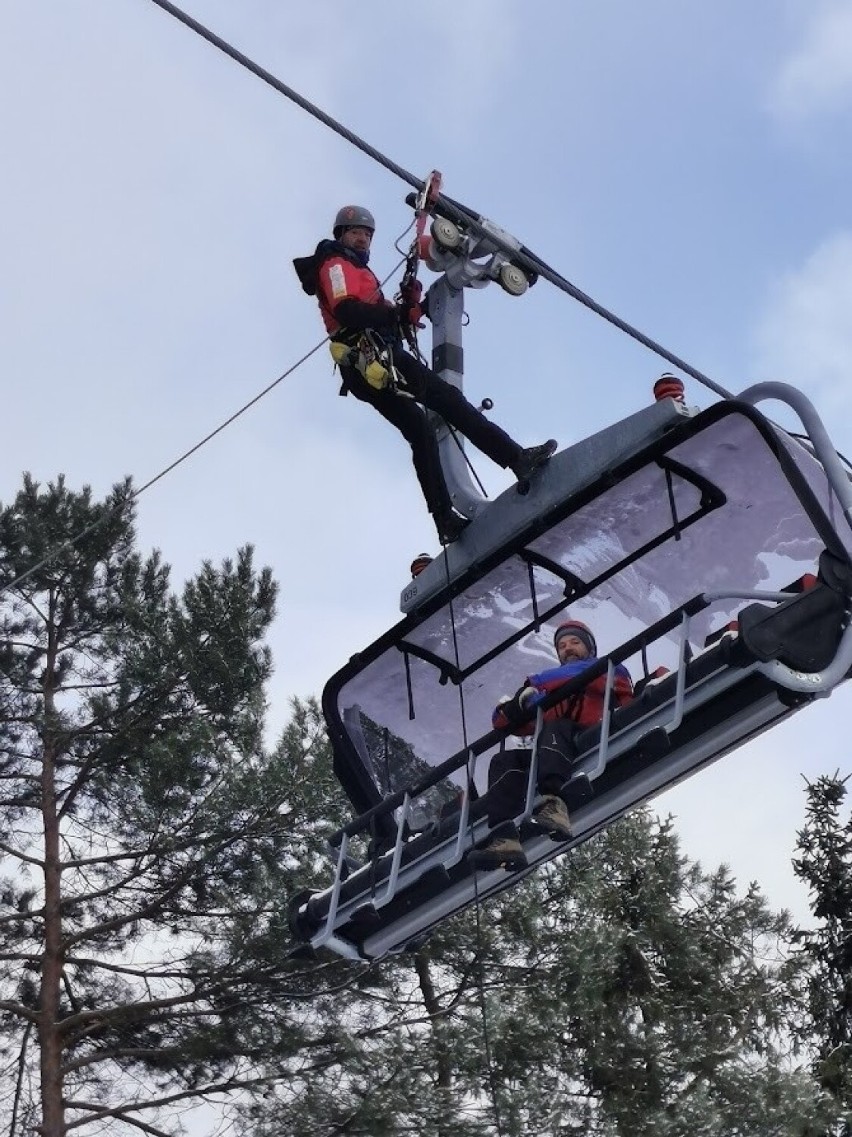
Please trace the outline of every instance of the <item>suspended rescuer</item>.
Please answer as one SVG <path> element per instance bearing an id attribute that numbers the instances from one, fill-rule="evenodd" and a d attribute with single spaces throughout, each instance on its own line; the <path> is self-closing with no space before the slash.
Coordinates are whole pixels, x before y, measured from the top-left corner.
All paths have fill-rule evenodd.
<path id="1" fill-rule="evenodd" d="M 561 794 L 572 773 L 572 735 L 576 730 L 601 722 L 607 676 L 599 675 L 581 690 L 544 711 L 543 718 L 552 728 L 543 727 L 538 744 L 537 790 L 543 799 L 533 812 L 532 822 L 556 839 L 567 840 L 572 834 L 569 813 Z M 502 750 L 493 756 L 489 767 L 487 801 L 489 826 L 494 830 L 482 846 L 471 851 L 468 859 L 476 868 L 489 869 L 504 867 L 515 871 L 528 865 L 513 819 L 523 811 L 526 798 L 531 752 L 525 749 Z M 553 640 L 560 666 L 529 676 L 513 698 L 500 701 L 492 715 L 493 726 L 519 736 L 530 736 L 535 730 L 535 720 L 527 716 L 549 694 L 597 662 L 597 645 L 590 627 L 578 620 L 568 619 L 558 626 Z M 626 668 L 620 664 L 615 667 L 611 706 L 620 707 L 633 697 L 632 681 Z"/>
<path id="2" fill-rule="evenodd" d="M 410 445 L 416 474 L 442 544 L 453 542 L 469 522 L 454 511 L 440 461 L 437 438 L 424 408 L 434 411 L 498 465 L 510 469 L 520 481 L 528 478 L 552 456 L 557 444 L 553 439 L 539 446 L 523 448 L 467 401 L 460 390 L 438 377 L 404 347 L 401 327 L 419 324 L 424 314 L 421 304 L 421 285 L 416 280 L 397 306 L 384 299 L 378 279 L 368 266 L 375 221 L 369 209 L 350 205 L 339 209 L 333 227 L 333 240 L 321 240 L 312 256 L 293 261 L 304 291 L 316 297 L 342 378 L 341 391 L 371 405 L 400 431 Z"/>

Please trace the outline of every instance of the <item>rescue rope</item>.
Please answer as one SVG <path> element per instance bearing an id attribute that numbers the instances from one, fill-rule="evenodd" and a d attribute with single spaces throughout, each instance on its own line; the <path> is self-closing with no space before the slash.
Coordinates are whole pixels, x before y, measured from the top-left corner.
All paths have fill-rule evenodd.
<path id="1" fill-rule="evenodd" d="M 478 884 L 478 873 L 474 867 L 473 872 L 476 933 L 476 947 L 478 959 L 477 972 L 482 1024 L 483 1042 L 492 1107 L 498 1137 L 503 1137 L 502 1123 L 497 1094 L 485 990 L 484 948 L 481 918 L 481 900 Z M 449 610 L 455 666 L 460 672 L 460 658 L 454 602 L 450 589 L 451 583 L 447 558 L 446 544 L 444 550 L 444 564 L 449 597 Z M 464 695 L 464 679 L 458 683 L 463 747 L 467 751 L 468 741 Z M 472 844 L 473 834 L 473 822 L 470 812 L 471 795 L 474 784 L 471 769 L 470 755 L 466 767 L 466 789 L 468 801 L 468 828 Z"/>
<path id="2" fill-rule="evenodd" d="M 122 512 L 126 507 L 183 463 L 255 405 L 292 374 L 327 343 L 331 337 L 327 335 L 315 345 L 279 376 L 200 440 L 143 484 L 123 498 L 120 502 L 75 535 L 48 552 L 42 559 L 8 583 L 0 587 L 0 597 L 17 587 L 65 552 L 69 550 L 111 518 Z M 379 291 L 396 272 L 403 262 L 399 261 L 379 284 Z"/>
<path id="3" fill-rule="evenodd" d="M 72 548 L 110 518 L 121 512 L 132 502 L 187 460 L 257 403 L 319 350 L 329 340 L 326 336 L 276 379 L 209 433 L 141 486 L 124 497 L 120 503 L 87 526 L 73 537 L 67 540 L 49 552 L 38 562 L 0 589 L 0 596 L 19 585 L 63 553 Z"/>
<path id="4" fill-rule="evenodd" d="M 513 262 L 536 276 L 540 276 L 655 354 L 723 398 L 732 398 L 732 393 L 681 358 L 601 305 L 553 269 L 524 245 L 519 249 L 507 242 L 490 226 L 485 226 L 477 214 L 459 203 L 438 193 L 434 200 L 437 211 L 486 238 Z M 387 170 L 419 192 L 423 191 L 424 181 L 402 167 L 210 30 L 168 0 L 150 0 L 156 5 L 290 100 Z"/>

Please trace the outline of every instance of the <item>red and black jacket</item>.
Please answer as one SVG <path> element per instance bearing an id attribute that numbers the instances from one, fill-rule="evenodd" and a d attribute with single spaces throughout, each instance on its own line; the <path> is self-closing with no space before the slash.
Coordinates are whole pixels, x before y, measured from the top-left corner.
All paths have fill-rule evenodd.
<path id="1" fill-rule="evenodd" d="M 357 254 L 337 241 L 322 240 L 311 257 L 296 258 L 293 263 L 303 289 L 308 295 L 316 296 L 326 329 L 333 339 L 346 341 L 351 333 L 370 329 L 378 331 L 386 341 L 397 338 L 397 317 L 394 307 L 384 298 L 379 280 L 368 266 L 362 264 Z"/>
<path id="2" fill-rule="evenodd" d="M 579 692 L 561 701 L 544 712 L 544 720 L 567 718 L 584 727 L 594 725 L 601 722 L 606 685 L 606 675 L 599 675 Z M 536 694 L 525 701 L 525 709 L 530 710 L 550 694 L 597 662 L 595 656 L 579 661 L 573 661 L 528 677 L 525 686 L 535 688 Z M 621 663 L 615 666 L 612 699 L 613 709 L 624 705 L 633 698 L 633 685 L 628 671 Z M 535 729 L 535 719 L 519 724 L 512 723 L 503 705 L 499 703 L 493 712 L 492 723 L 496 728 L 509 731 L 514 734 L 524 736 L 533 734 Z"/>

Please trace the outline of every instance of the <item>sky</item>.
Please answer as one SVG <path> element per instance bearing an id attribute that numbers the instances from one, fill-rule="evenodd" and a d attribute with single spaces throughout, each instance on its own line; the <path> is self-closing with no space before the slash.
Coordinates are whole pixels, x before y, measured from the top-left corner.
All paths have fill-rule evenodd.
<path id="1" fill-rule="evenodd" d="M 827 0 L 725 0 L 702 6 L 675 0 L 434 0 L 424 9 L 378 0 L 359 8 L 334 0 L 295 5 L 272 0 L 186 0 L 185 10 L 418 177 L 440 168 L 445 192 L 500 224 L 591 297 L 735 393 L 764 378 L 791 382 L 813 399 L 841 452 L 852 453 L 852 215 L 852 4 Z M 0 364 L 5 381 L 5 424 L 0 500 L 12 499 L 25 472 L 103 493 L 126 475 L 146 483 L 291 367 L 323 338 L 318 312 L 299 287 L 290 262 L 312 251 L 342 203 L 366 204 L 378 218 L 372 265 L 384 277 L 399 260 L 392 243 L 410 223 L 406 185 L 147 0 L 0 0 L 0 132 L 5 150 L 0 192 Z M 138 499 L 140 548 L 160 548 L 178 586 L 207 558 L 217 562 L 248 542 L 280 582 L 279 611 L 270 639 L 277 666 L 268 697 L 273 730 L 286 722 L 290 696 L 318 695 L 328 677 L 399 618 L 398 602 L 414 554 L 438 549 L 402 439 L 368 407 L 340 397 L 324 347 L 239 419 Z M 492 287 L 469 295 L 465 387 L 472 400 L 494 399 L 492 417 L 526 445 L 555 434 L 563 447 L 645 406 L 666 363 L 543 281 L 519 299 Z M 773 904 L 806 915 L 806 897 L 789 864 L 804 812 L 804 779 L 851 769 L 846 739 L 852 691 L 844 689 L 657 800 L 657 809 L 674 814 L 687 852 L 709 867 L 726 861 L 742 883 L 758 880 Z M 492 496 L 508 485 L 508 475 L 481 459 L 476 468 Z M 690 379 L 686 401 L 704 407 L 716 397 Z"/>

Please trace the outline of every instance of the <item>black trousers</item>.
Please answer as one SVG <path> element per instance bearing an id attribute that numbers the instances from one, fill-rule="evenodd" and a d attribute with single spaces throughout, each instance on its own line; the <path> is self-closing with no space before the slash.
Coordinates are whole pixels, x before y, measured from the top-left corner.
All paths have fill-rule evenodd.
<path id="1" fill-rule="evenodd" d="M 514 818 L 522 812 L 525 804 L 530 768 L 531 750 L 513 749 L 500 751 L 491 758 L 488 776 L 488 789 L 486 797 L 489 824 L 492 828 Z M 563 719 L 544 724 L 538 745 L 537 792 L 560 795 L 564 785 L 571 777 L 576 752 L 573 740 L 578 727 L 572 721 Z"/>
<path id="2" fill-rule="evenodd" d="M 356 398 L 371 405 L 400 431 L 411 447 L 415 471 L 430 513 L 437 518 L 451 510 L 451 501 L 441 467 L 437 439 L 424 408 L 434 411 L 495 463 L 504 468 L 514 465 L 522 449 L 506 432 L 490 421 L 468 401 L 460 390 L 436 375 L 397 343 L 392 349 L 394 363 L 411 397 L 373 388 L 355 368 L 341 366 L 341 374 L 347 390 Z"/>

